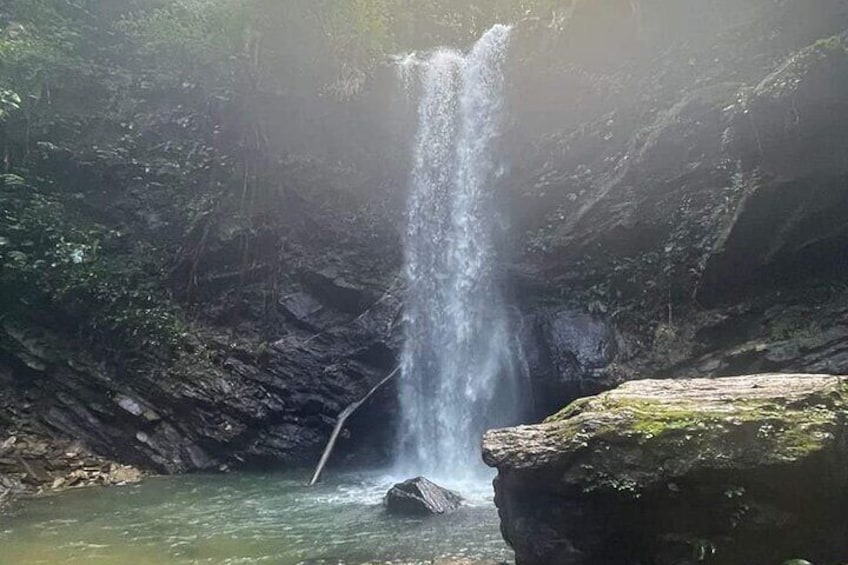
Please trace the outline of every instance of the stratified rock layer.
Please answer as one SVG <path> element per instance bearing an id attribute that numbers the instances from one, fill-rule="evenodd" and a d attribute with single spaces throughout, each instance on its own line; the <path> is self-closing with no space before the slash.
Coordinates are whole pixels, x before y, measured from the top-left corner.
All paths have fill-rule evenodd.
<path id="1" fill-rule="evenodd" d="M 671 565 L 700 562 L 727 565 L 780 562 L 801 555 L 816 563 L 834 563 L 848 555 L 848 539 L 839 517 L 848 499 L 848 452 L 845 409 L 848 404 L 848 379 L 833 376 L 785 374 L 711 379 L 647 380 L 630 382 L 613 391 L 576 402 L 542 424 L 488 432 L 484 440 L 484 460 L 499 471 L 495 490 L 505 538 L 515 547 L 518 565 L 553 564 L 605 565 L 609 563 Z"/>

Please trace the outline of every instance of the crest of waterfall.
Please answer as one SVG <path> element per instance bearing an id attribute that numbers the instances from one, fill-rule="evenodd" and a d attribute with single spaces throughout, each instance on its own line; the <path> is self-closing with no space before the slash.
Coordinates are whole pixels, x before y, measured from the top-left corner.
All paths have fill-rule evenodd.
<path id="1" fill-rule="evenodd" d="M 508 318 L 494 274 L 492 182 L 497 167 L 492 146 L 498 134 L 503 106 L 503 64 L 509 41 L 510 27 L 499 25 L 488 31 L 467 54 L 443 48 L 415 62 L 421 86 L 417 137 L 414 145 L 406 243 L 405 343 L 402 355 L 400 465 L 404 471 L 452 480 L 472 479 L 484 472 L 480 457 L 480 438 L 487 427 L 513 422 L 517 393 Z"/>

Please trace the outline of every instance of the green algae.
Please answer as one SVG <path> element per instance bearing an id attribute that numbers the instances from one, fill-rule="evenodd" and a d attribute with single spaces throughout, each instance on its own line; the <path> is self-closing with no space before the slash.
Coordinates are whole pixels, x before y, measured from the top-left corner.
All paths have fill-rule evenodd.
<path id="1" fill-rule="evenodd" d="M 623 389 L 576 401 L 545 421 L 548 431 L 560 443 L 562 462 L 570 459 L 582 462 L 566 471 L 567 480 L 598 488 L 638 492 L 642 487 L 699 469 L 746 468 L 797 463 L 831 448 L 842 435 L 848 398 L 844 381 L 836 380 L 798 393 L 789 385 L 782 395 L 779 387 L 765 395 L 757 393 L 756 383 L 752 384 L 750 396 L 743 390 L 736 395 L 677 396 L 673 389 L 657 397 L 635 394 Z"/>

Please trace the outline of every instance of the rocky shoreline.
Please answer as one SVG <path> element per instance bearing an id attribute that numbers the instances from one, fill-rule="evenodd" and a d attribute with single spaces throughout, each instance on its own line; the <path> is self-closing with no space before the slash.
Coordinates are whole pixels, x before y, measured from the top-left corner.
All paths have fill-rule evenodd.
<path id="1" fill-rule="evenodd" d="M 96 486 L 119 486 L 136 483 L 142 480 L 146 473 L 135 467 L 121 464 L 93 454 L 78 441 L 49 439 L 19 430 L 0 441 L 0 510 L 19 496 L 34 496 L 56 493 L 71 489 Z"/>

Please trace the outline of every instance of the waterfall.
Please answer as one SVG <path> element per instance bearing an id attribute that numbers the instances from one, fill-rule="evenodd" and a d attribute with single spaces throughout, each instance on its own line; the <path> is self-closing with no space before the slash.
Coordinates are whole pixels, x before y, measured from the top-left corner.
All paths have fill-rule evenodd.
<path id="1" fill-rule="evenodd" d="M 408 473 L 417 473 L 452 480 L 472 479 L 484 470 L 480 461 L 480 438 L 487 427 L 513 422 L 517 394 L 508 319 L 494 274 L 492 181 L 496 168 L 492 145 L 498 133 L 503 103 L 503 65 L 511 28 L 499 24 L 487 32 L 468 54 L 443 48 L 414 63 L 421 82 L 417 136 L 414 146 L 408 216 L 405 271 L 407 290 L 404 314 L 405 332 L 400 389 L 401 424 L 399 464 Z"/>

